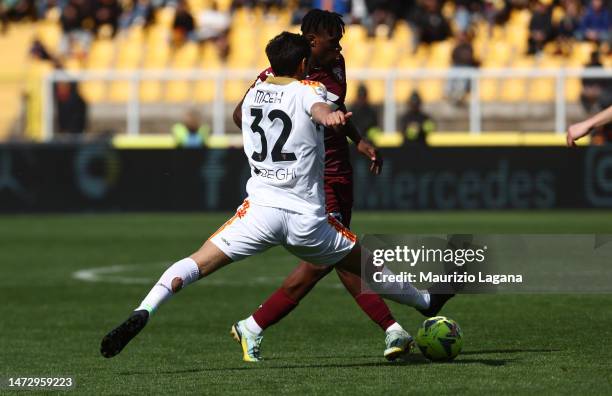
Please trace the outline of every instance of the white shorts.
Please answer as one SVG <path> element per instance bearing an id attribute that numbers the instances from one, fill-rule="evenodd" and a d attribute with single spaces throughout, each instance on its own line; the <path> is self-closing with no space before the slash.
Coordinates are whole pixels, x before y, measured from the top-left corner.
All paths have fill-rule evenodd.
<path id="1" fill-rule="evenodd" d="M 271 247 L 282 245 L 291 253 L 301 259 L 314 264 L 327 265 L 335 265 L 351 251 L 357 240 L 356 236 L 332 216 L 320 216 L 297 213 L 289 210 L 252 204 L 247 199 L 238 209 L 235 215 L 217 230 L 209 239 L 233 261 L 237 261 L 264 251 Z"/>

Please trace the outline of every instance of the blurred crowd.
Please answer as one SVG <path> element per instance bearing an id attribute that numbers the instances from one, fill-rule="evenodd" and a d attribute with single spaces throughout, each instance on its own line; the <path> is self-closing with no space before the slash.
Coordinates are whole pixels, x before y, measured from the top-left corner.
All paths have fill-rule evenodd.
<path id="1" fill-rule="evenodd" d="M 612 38 L 612 0 L 315 0 L 233 0 L 230 7 L 218 7 L 216 1 L 209 1 L 206 9 L 193 10 L 187 0 L 0 0 L 0 33 L 13 21 L 45 19 L 51 9 L 57 11 L 62 34 L 57 56 L 46 50 L 40 42 L 35 42 L 30 53 L 35 57 L 53 61 L 57 68 L 61 68 L 61 59 L 75 55 L 75 47 L 85 56 L 92 41 L 99 37 L 113 37 L 134 26 L 148 27 L 153 24 L 158 10 L 172 8 L 169 24 L 171 35 L 167 38 L 175 48 L 187 42 L 214 42 L 221 59 L 227 59 L 229 52 L 229 35 L 233 13 L 242 8 L 260 8 L 266 16 L 274 17 L 274 11 L 282 9 L 291 11 L 291 24 L 299 25 L 304 14 L 311 8 L 319 8 L 337 12 L 342 15 L 346 23 L 363 25 L 371 37 L 385 34 L 392 39 L 399 21 L 405 21 L 411 28 L 414 42 L 405 44 L 416 51 L 419 46 L 453 39 L 450 63 L 456 67 L 479 67 L 482 61 L 476 57 L 473 43 L 477 29 L 481 34 L 484 25 L 492 37 L 496 27 L 509 24 L 514 10 L 529 10 L 528 34 L 525 55 L 536 55 L 553 46 L 555 53 L 562 56 L 569 55 L 573 44 L 579 41 L 596 42 L 596 50 L 586 66 L 602 67 L 601 55 L 610 53 Z M 608 79 L 585 78 L 582 82 L 581 102 L 586 112 L 594 112 L 612 102 L 612 87 Z M 402 119 L 402 131 L 410 141 L 424 142 L 427 132 L 434 129 L 429 117 L 420 113 L 421 100 L 416 92 L 409 99 L 406 107 L 414 112 Z M 445 98 L 457 105 L 463 105 L 470 91 L 470 80 L 455 78 L 446 81 Z M 355 106 L 359 106 L 363 130 L 378 129 L 378 110 L 369 107 L 364 86 L 360 91 Z M 65 93 L 75 91 L 77 87 L 59 87 L 61 91 L 57 98 L 75 101 L 75 95 Z M 75 124 L 83 123 L 78 119 Z"/>
<path id="2" fill-rule="evenodd" d="M 67 34 L 78 36 L 80 40 L 87 40 L 86 35 L 97 34 L 102 27 L 108 27 L 110 35 L 136 24 L 146 26 L 152 22 L 155 9 L 162 7 L 176 7 L 176 14 L 173 27 L 178 38 L 205 40 L 217 37 L 229 29 L 232 12 L 241 7 L 260 7 L 265 11 L 287 7 L 292 9 L 292 22 L 297 25 L 309 8 L 319 8 L 331 10 L 343 15 L 347 23 L 364 24 L 371 36 L 380 25 L 388 26 L 388 34 L 392 37 L 397 21 L 406 20 L 414 30 L 417 43 L 427 44 L 470 32 L 475 23 L 486 22 L 490 27 L 506 24 L 513 10 L 529 9 L 532 15 L 529 24 L 529 53 L 537 53 L 547 42 L 558 41 L 561 49 L 571 40 L 586 40 L 599 43 L 610 41 L 611 15 L 612 0 L 457 0 L 453 2 L 444 0 L 233 0 L 228 11 L 219 11 L 214 2 L 210 8 L 194 14 L 186 0 L 0 0 L 0 18 L 4 29 L 8 22 L 26 19 L 34 20 L 44 18 L 49 9 L 56 7 L 60 8 L 62 29 Z M 449 3 L 453 5 L 451 12 L 442 12 Z"/>

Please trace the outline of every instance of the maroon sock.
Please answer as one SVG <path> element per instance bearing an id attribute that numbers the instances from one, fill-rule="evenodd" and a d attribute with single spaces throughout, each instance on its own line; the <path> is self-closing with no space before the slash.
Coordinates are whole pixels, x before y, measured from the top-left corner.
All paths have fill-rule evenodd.
<path id="1" fill-rule="evenodd" d="M 253 317 L 259 326 L 264 329 L 278 322 L 295 308 L 299 304 L 288 296 L 282 288 L 278 288 L 253 314 Z"/>
<path id="2" fill-rule="evenodd" d="M 385 331 L 390 326 L 396 322 L 387 305 L 379 295 L 372 293 L 361 293 L 354 298 L 364 312 Z"/>

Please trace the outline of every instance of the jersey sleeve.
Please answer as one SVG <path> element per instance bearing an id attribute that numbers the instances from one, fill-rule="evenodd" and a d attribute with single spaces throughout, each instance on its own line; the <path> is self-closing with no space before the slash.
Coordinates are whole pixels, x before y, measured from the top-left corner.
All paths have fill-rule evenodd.
<path id="1" fill-rule="evenodd" d="M 305 80 L 299 82 L 304 85 L 303 89 L 304 95 L 303 93 L 302 99 L 303 107 L 305 112 L 310 115 L 311 111 L 313 105 L 317 103 L 327 103 L 327 91 L 324 85 L 320 83 L 313 81 Z"/>
<path id="2" fill-rule="evenodd" d="M 267 80 L 268 77 L 274 76 L 274 74 L 271 68 L 272 67 L 269 67 L 261 72 L 253 83 L 250 88 L 252 88 Z"/>

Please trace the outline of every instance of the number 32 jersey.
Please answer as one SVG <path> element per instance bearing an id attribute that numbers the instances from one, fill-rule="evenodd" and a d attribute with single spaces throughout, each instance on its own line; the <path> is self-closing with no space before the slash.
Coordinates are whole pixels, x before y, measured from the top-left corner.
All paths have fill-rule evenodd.
<path id="1" fill-rule="evenodd" d="M 321 216 L 325 216 L 325 195 L 323 183 L 325 155 L 324 140 L 324 129 L 312 121 L 310 112 L 314 103 L 326 103 L 326 89 L 322 84 L 312 81 L 300 81 L 284 77 L 269 77 L 266 81 L 257 83 L 247 93 L 242 104 L 242 128 L 244 148 L 251 170 L 251 177 L 247 183 L 247 192 L 250 202 L 259 205 L 286 209 L 294 212 Z"/>

